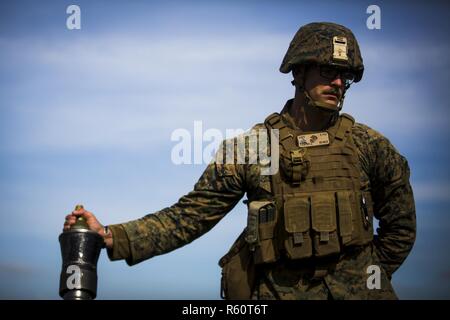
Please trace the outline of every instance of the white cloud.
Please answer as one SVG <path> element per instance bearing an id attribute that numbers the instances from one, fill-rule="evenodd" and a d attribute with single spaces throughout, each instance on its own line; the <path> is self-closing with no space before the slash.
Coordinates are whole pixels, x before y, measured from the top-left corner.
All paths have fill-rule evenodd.
<path id="1" fill-rule="evenodd" d="M 14 116 L 10 125 L 15 137 L 8 147 L 16 150 L 96 148 L 144 149 L 152 145 L 170 143 L 170 131 L 179 128 L 192 128 L 193 120 L 203 120 L 206 127 L 246 129 L 272 112 L 280 110 L 286 98 L 292 97 L 293 89 L 289 83 L 290 77 L 276 72 L 291 35 L 275 34 L 235 35 L 212 38 L 208 37 L 159 38 L 125 34 L 49 43 L 20 39 L 9 42 L 0 41 L 0 50 L 14 56 L 14 63 L 18 72 L 24 75 L 16 85 L 21 94 L 17 101 L 7 101 L 6 106 Z M 448 119 L 429 107 L 423 108 L 429 101 L 420 89 L 418 80 L 393 86 L 378 84 L 385 77 L 390 77 L 392 73 L 375 72 L 379 66 L 384 71 L 421 66 L 414 59 L 433 57 L 434 64 L 446 63 L 444 54 L 449 47 L 419 47 L 401 48 L 388 43 L 381 46 L 363 48 L 366 63 L 373 71 L 371 76 L 350 90 L 343 110 L 355 115 L 357 120 L 365 122 L 382 132 L 386 129 L 397 131 L 400 135 L 429 127 L 448 127 Z M 45 69 L 45 73 L 31 73 L 19 68 L 20 63 L 25 68 L 38 66 Z"/>
<path id="2" fill-rule="evenodd" d="M 357 121 L 365 122 L 381 132 L 391 131 L 394 130 L 400 136 L 412 136 L 419 132 L 426 132 L 431 127 L 436 128 L 447 128 L 449 124 L 449 118 L 442 114 L 441 106 L 437 104 L 430 104 L 423 92 L 419 90 L 414 86 L 407 86 L 399 84 L 395 89 L 389 86 L 383 88 L 377 87 L 373 89 L 369 87 L 357 88 L 357 83 L 354 88 L 350 89 L 344 105 L 344 111 L 354 115 Z"/>
<path id="3" fill-rule="evenodd" d="M 446 70 L 450 64 L 448 56 L 450 49 L 449 44 L 397 43 L 384 42 L 375 44 L 362 45 L 365 68 L 365 72 L 362 82 L 353 85 L 348 93 L 344 107 L 344 111 L 354 115 L 357 121 L 363 122 L 382 132 L 389 132 L 401 137 L 418 139 L 417 132 L 429 132 L 430 128 L 437 130 L 447 130 L 450 125 L 450 112 L 442 107 L 441 98 L 444 98 L 444 92 L 439 92 L 434 83 L 443 82 L 447 76 Z"/>
<path id="4" fill-rule="evenodd" d="M 421 182 L 413 183 L 412 185 L 415 198 L 416 201 L 437 201 L 448 202 L 450 199 L 450 183 L 446 181 L 425 181 Z"/>
<path id="5" fill-rule="evenodd" d="M 31 42 L 25 45 L 21 40 L 11 43 L 0 43 L 1 47 L 19 52 L 39 64 L 47 66 L 50 72 L 56 72 L 78 80 L 77 75 L 86 75 L 85 81 L 95 83 L 99 86 L 120 84 L 129 81 L 134 85 L 142 84 L 153 85 L 169 84 L 173 86 L 190 84 L 194 81 L 203 84 L 209 79 L 222 82 L 229 80 L 240 83 L 240 79 L 235 73 L 239 74 L 245 69 L 249 70 L 251 66 L 274 60 L 278 62 L 286 44 L 282 36 L 276 35 L 225 36 L 214 38 L 197 37 L 171 38 L 148 38 L 143 36 L 115 35 L 99 38 L 93 37 L 75 41 L 61 41 L 53 44 Z M 265 81 L 255 77 L 254 81 Z"/>
<path id="6" fill-rule="evenodd" d="M 450 60 L 448 53 L 450 50 L 450 44 L 443 42 L 435 43 L 419 41 L 415 42 L 408 41 L 407 43 L 400 40 L 396 42 L 372 42 L 370 43 L 360 42 L 360 45 L 364 60 L 365 65 L 370 69 L 381 68 L 391 70 L 395 72 L 402 71 L 422 70 L 420 69 L 428 70 L 431 68 L 438 68 L 449 64 Z"/>
<path id="7" fill-rule="evenodd" d="M 13 128 L 26 127 L 25 131 L 16 132 L 13 149 L 67 149 L 105 147 L 116 147 L 130 149 L 141 149 L 155 143 L 169 143 L 171 130 L 181 127 L 190 128 L 194 120 L 202 120 L 209 126 L 221 128 L 248 128 L 259 113 L 261 121 L 268 112 L 260 109 L 261 104 L 277 101 L 274 107 L 281 108 L 281 104 L 276 100 L 277 94 L 272 92 L 272 97 L 258 97 L 258 90 L 272 86 L 274 82 L 268 74 L 273 71 L 267 61 L 277 62 L 283 47 L 282 37 L 276 35 L 244 36 L 217 38 L 148 39 L 123 35 L 52 44 L 18 41 L 9 43 L 1 42 L 0 47 L 8 51 L 21 52 L 14 58 L 34 65 L 45 66 L 47 74 L 28 74 L 17 86 L 26 90 L 35 87 L 40 88 L 41 92 L 29 91 L 29 99 L 23 99 L 19 102 L 9 101 L 10 111 L 15 114 Z M 281 88 L 284 79 L 280 75 L 278 84 Z M 256 64 L 267 68 L 254 69 Z"/>

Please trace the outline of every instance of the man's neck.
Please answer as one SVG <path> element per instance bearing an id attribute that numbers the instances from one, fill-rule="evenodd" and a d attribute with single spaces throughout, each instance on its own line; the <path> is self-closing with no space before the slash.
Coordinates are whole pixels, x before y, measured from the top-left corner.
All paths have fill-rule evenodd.
<path id="1" fill-rule="evenodd" d="M 319 131 L 327 129 L 332 124 L 331 122 L 333 118 L 333 113 L 321 109 L 321 108 L 308 105 L 306 97 L 302 94 L 296 94 L 292 105 L 289 112 L 295 123 L 302 131 Z"/>

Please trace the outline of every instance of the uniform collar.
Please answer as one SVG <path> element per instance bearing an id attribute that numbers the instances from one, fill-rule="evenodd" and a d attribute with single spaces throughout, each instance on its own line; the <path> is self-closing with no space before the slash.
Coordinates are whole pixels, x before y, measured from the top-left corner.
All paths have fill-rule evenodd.
<path id="1" fill-rule="evenodd" d="M 303 131 L 302 129 L 297 126 L 295 121 L 291 114 L 290 110 L 294 107 L 293 106 L 294 99 L 289 99 L 285 104 L 283 108 L 280 113 L 282 120 L 285 124 L 287 126 L 292 129 L 296 130 Z M 336 124 L 337 121 L 335 121 L 325 130 L 327 131 Z M 340 118 L 338 116 L 336 120 Z"/>

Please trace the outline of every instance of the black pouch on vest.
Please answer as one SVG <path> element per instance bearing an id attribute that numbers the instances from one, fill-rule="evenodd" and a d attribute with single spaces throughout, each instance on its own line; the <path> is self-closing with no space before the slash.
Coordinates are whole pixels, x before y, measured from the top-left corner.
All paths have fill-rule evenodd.
<path id="1" fill-rule="evenodd" d="M 351 192 L 346 190 L 344 191 L 339 191 L 336 193 L 337 205 L 339 221 L 339 233 L 341 237 L 342 243 L 345 246 L 349 244 L 352 240 L 356 238 L 356 232 L 353 227 L 353 218 L 355 217 L 354 210 L 355 210 L 352 205 L 351 196 Z"/>
<path id="2" fill-rule="evenodd" d="M 276 207 L 273 201 L 251 201 L 249 205 L 247 232 L 246 240 L 250 243 L 250 247 L 254 252 L 254 258 L 255 264 L 268 263 L 276 261 L 278 257 L 278 253 L 276 249 L 276 244 L 274 240 L 274 236 L 277 218 L 277 212 Z"/>
<path id="3" fill-rule="evenodd" d="M 340 246 L 337 232 L 336 215 L 336 211 L 335 192 L 325 192 L 323 193 L 316 193 L 311 196 L 311 206 L 312 228 L 314 233 L 313 238 L 314 256 L 321 257 L 336 254 L 340 252 Z"/>
<path id="4" fill-rule="evenodd" d="M 301 196 L 299 197 L 288 197 L 284 203 L 284 223 L 287 234 L 284 241 L 284 245 L 287 255 L 291 259 L 309 258 L 312 254 L 312 242 L 309 234 L 310 224 L 310 202 L 308 196 Z"/>

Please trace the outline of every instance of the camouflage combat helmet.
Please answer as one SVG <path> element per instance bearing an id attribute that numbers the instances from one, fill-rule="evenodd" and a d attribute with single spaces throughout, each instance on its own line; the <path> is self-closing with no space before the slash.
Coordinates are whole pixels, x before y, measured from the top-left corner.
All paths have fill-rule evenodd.
<path id="1" fill-rule="evenodd" d="M 292 71 L 293 65 L 310 64 L 331 65 L 346 68 L 348 68 L 355 73 L 355 78 L 354 82 L 360 81 L 363 75 L 364 67 L 359 47 L 356 39 L 351 30 L 341 25 L 327 22 L 316 22 L 305 25 L 299 29 L 292 40 L 281 65 L 280 70 L 283 74 Z"/>

